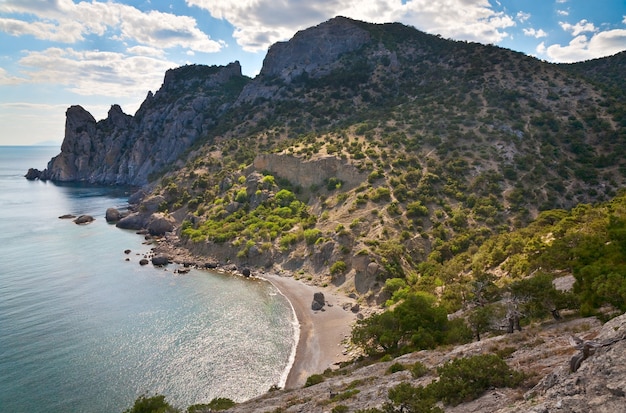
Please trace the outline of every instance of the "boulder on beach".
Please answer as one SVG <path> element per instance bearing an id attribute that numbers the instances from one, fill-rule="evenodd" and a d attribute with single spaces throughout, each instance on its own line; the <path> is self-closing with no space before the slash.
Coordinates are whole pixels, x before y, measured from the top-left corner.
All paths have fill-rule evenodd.
<path id="1" fill-rule="evenodd" d="M 76 218 L 75 218 L 73 222 L 79 225 L 88 224 L 94 221 L 96 219 L 92 216 L 88 215 L 81 215 Z"/>
<path id="2" fill-rule="evenodd" d="M 321 292 L 318 292 L 314 293 L 313 301 L 311 305 L 311 307 L 313 311 L 317 311 L 322 310 L 325 304 L 325 298 L 323 293 Z"/>
<path id="3" fill-rule="evenodd" d="M 251 275 L 251 272 L 249 268 L 244 268 L 242 271 L 243 276 L 248 277 Z"/>

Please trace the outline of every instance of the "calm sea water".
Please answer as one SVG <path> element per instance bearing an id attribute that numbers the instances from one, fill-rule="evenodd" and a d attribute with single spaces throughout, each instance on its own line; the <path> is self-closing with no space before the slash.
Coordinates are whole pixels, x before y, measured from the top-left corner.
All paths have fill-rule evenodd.
<path id="1" fill-rule="evenodd" d="M 221 397 L 241 401 L 264 393 L 273 385 L 284 383 L 294 344 L 293 312 L 288 302 L 268 283 L 201 271 L 179 276 L 168 270 L 138 265 L 139 260 L 149 249 L 140 236 L 105 223 L 104 212 L 109 206 L 124 207 L 128 194 L 119 189 L 72 186 L 26 180 L 23 176 L 29 167 L 43 168 L 59 150 L 51 147 L 0 147 L 0 412 L 122 412 L 141 394 L 163 394 L 174 406 L 183 407 Z M 85 227 L 57 217 L 68 213 L 93 215 L 97 220 Z"/>

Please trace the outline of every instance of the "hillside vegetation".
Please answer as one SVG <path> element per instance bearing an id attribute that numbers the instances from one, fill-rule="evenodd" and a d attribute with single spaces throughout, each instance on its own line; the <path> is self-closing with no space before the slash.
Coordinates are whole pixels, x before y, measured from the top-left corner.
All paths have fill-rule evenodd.
<path id="1" fill-rule="evenodd" d="M 555 65 L 497 47 L 441 39 L 399 24 L 374 25 L 338 18 L 302 32 L 293 39 L 314 38 L 321 26 L 347 25 L 359 33 L 366 31 L 369 40 L 329 62 L 323 61 L 310 73 L 296 62 L 278 74 L 266 70 L 245 86 L 239 99 L 214 128 L 190 150 L 187 165 L 163 177 L 154 192 L 165 197 L 160 210 L 182 217 L 181 234 L 187 248 L 220 260 L 260 267 L 280 266 L 316 277 L 322 282 L 343 285 L 347 291 L 381 302 L 390 297 L 379 295 L 388 279 L 401 279 L 452 295 L 450 309 L 461 305 L 458 280 L 464 274 L 478 275 L 457 263 L 474 255 L 478 248 L 527 225 L 544 211 L 610 200 L 623 188 L 626 174 L 626 138 L 624 84 L 618 81 L 615 67 L 623 67 L 623 55 L 574 65 Z M 328 174 L 328 157 L 353 170 L 351 181 Z M 286 167 L 289 159 L 311 166 L 306 177 Z M 254 165 L 260 154 L 274 154 L 273 162 L 260 169 Z M 516 278 L 527 275 L 517 268 Z"/>

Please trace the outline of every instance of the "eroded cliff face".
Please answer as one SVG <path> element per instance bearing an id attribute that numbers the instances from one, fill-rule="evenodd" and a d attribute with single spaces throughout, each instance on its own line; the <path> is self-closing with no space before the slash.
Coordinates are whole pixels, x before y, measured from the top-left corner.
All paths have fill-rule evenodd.
<path id="1" fill-rule="evenodd" d="M 67 182 L 86 182 L 100 184 L 143 185 L 149 182 L 149 176 L 176 162 L 179 158 L 195 141 L 204 136 L 217 124 L 218 119 L 234 102 L 242 88 L 249 79 L 242 75 L 239 63 L 235 62 L 223 67 L 187 66 L 167 71 L 162 87 L 153 95 L 151 91 L 134 117 L 123 113 L 120 106 L 113 104 L 106 119 L 96 122 L 92 115 L 80 106 L 71 106 L 66 113 L 65 135 L 60 154 L 50 161 L 46 169 L 40 175 L 40 179 Z"/>
<path id="2" fill-rule="evenodd" d="M 311 160 L 304 160 L 300 158 L 284 154 L 260 154 L 255 158 L 253 166 L 258 171 L 267 171 L 275 175 L 287 178 L 293 183 L 304 188 L 308 188 L 315 185 L 323 185 L 325 181 L 333 177 L 339 179 L 348 189 L 359 185 L 367 179 L 367 173 L 359 171 L 356 167 L 335 156 L 326 156 Z"/>

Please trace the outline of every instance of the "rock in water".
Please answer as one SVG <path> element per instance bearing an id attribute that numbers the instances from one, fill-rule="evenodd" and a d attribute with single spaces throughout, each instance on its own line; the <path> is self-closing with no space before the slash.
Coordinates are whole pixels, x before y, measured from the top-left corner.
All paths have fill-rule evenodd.
<path id="1" fill-rule="evenodd" d="M 88 224 L 94 221 L 95 220 L 92 216 L 88 215 L 81 215 L 76 218 L 73 222 L 79 225 L 86 224 Z"/>
<path id="2" fill-rule="evenodd" d="M 156 256 L 151 259 L 153 265 L 156 266 L 165 266 L 170 263 L 168 262 L 170 261 L 168 257 L 164 256 Z"/>
<path id="3" fill-rule="evenodd" d="M 27 180 L 35 180 L 40 179 L 41 175 L 41 171 L 40 171 L 37 169 L 33 168 L 29 168 L 29 169 L 25 177 Z"/>
<path id="4" fill-rule="evenodd" d="M 110 223 L 114 223 L 119 221 L 121 219 L 121 215 L 120 211 L 115 208 L 109 208 L 106 210 L 105 217 L 106 221 Z"/>

